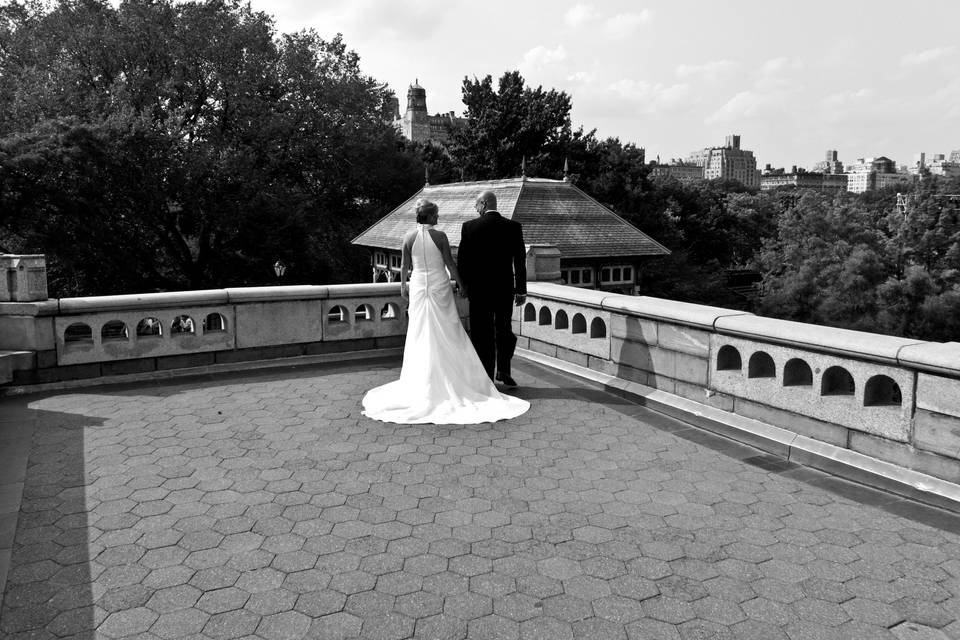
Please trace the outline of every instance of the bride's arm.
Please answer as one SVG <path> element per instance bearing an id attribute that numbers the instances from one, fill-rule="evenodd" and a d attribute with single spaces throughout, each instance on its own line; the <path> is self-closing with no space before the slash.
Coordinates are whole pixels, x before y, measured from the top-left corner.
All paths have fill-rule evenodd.
<path id="1" fill-rule="evenodd" d="M 464 293 L 465 289 L 455 261 L 454 261 L 447 236 L 442 232 L 438 232 L 440 239 L 440 249 L 445 265 L 460 291 Z"/>
<path id="2" fill-rule="evenodd" d="M 402 256 L 400 273 L 401 295 L 405 300 L 408 296 L 408 283 L 409 273 L 412 265 L 411 248 L 414 234 L 410 233 L 404 239 L 402 247 Z"/>

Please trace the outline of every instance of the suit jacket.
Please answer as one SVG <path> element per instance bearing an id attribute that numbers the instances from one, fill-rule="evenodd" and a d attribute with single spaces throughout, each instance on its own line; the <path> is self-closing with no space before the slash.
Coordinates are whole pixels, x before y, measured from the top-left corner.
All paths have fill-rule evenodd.
<path id="1" fill-rule="evenodd" d="M 526 295 L 526 253 L 521 224 L 503 217 L 496 211 L 488 211 L 476 218 L 462 224 L 457 266 L 470 298 L 476 300 L 492 300 L 500 296 Z"/>

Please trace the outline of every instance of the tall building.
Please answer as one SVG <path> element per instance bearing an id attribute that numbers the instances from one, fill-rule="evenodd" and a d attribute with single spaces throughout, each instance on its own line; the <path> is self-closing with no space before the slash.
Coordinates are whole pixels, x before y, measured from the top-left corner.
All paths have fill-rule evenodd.
<path id="1" fill-rule="evenodd" d="M 726 137 L 725 145 L 721 147 L 709 147 L 692 153 L 687 159 L 686 163 L 703 167 L 703 177 L 708 180 L 717 178 L 737 180 L 747 187 L 759 188 L 760 184 L 760 172 L 757 168 L 757 163 L 752 151 L 740 149 L 740 135 L 730 135 Z"/>
<path id="2" fill-rule="evenodd" d="M 789 173 L 783 169 L 774 169 L 767 164 L 760 178 L 760 188 L 765 191 L 790 186 L 800 188 L 814 189 L 826 191 L 843 191 L 847 189 L 847 176 L 842 173 L 835 174 L 818 171 L 809 172 L 794 165 Z M 818 162 L 818 166 L 824 164 Z"/>
<path id="3" fill-rule="evenodd" d="M 407 104 L 405 113 L 401 116 L 399 112 L 399 102 L 396 98 L 392 107 L 394 122 L 404 137 L 415 142 L 424 142 L 431 140 L 442 142 L 449 140 L 451 130 L 456 127 L 466 125 L 466 119 L 455 116 L 453 111 L 442 114 L 429 115 L 427 108 L 425 89 L 418 84 L 418 79 L 414 84 L 409 86 L 407 94 Z"/>
<path id="4" fill-rule="evenodd" d="M 674 160 L 667 164 L 651 163 L 650 168 L 650 176 L 667 176 L 675 178 L 683 182 L 690 182 L 704 179 L 704 167 L 680 161 Z"/>
<path id="5" fill-rule="evenodd" d="M 948 177 L 955 177 L 960 176 L 960 151 L 953 151 L 950 156 L 949 160 L 945 154 L 933 154 L 928 161 L 925 153 L 914 154 L 914 164 L 908 168 L 910 173 L 918 175 L 932 175 Z"/>
<path id="6" fill-rule="evenodd" d="M 908 173 L 898 172 L 894 161 L 883 156 L 872 158 L 858 158 L 856 162 L 846 166 L 847 178 L 847 191 L 858 193 L 880 189 L 885 187 L 912 183 L 916 177 Z"/>
<path id="7" fill-rule="evenodd" d="M 843 164 L 838 159 L 838 152 L 835 150 L 827 150 L 825 153 L 825 160 L 814 165 L 813 171 L 816 172 L 831 175 L 842 174 L 844 173 Z"/>

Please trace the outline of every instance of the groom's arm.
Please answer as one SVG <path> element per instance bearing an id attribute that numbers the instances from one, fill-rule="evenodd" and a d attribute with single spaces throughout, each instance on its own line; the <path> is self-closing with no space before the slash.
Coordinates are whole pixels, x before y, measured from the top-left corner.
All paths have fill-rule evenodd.
<path id="1" fill-rule="evenodd" d="M 457 267 L 463 283 L 469 287 L 471 282 L 470 275 L 470 271 L 471 249 L 468 229 L 466 224 L 461 226 L 460 242 L 457 254 Z"/>
<path id="2" fill-rule="evenodd" d="M 522 297 L 526 296 L 526 250 L 522 230 L 522 224 L 516 223 L 516 230 L 511 246 L 515 284 L 515 296 Z M 522 304 L 523 300 L 517 300 L 516 304 Z"/>

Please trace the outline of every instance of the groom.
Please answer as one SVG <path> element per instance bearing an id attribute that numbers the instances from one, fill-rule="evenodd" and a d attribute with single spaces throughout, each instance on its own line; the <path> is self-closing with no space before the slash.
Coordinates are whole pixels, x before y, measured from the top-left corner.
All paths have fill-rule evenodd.
<path id="1" fill-rule="evenodd" d="M 525 247 L 521 225 L 502 216 L 497 210 L 496 195 L 491 191 L 484 191 L 476 199 L 475 207 L 480 217 L 463 223 L 458 251 L 457 266 L 466 289 L 469 302 L 470 334 L 473 345 L 490 378 L 501 382 L 510 387 L 518 386 L 511 376 L 510 364 L 517 340 L 511 326 L 513 307 L 523 305 L 526 295 Z"/>

